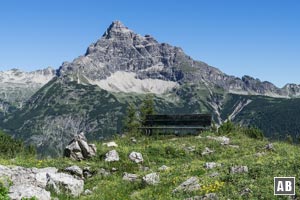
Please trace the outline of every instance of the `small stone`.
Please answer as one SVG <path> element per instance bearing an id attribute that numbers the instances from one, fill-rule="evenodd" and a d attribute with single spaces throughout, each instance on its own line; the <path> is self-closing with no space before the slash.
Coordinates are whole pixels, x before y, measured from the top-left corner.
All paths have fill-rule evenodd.
<path id="1" fill-rule="evenodd" d="M 248 167 L 246 166 L 234 166 L 236 167 L 231 167 L 231 173 L 235 174 L 236 173 L 248 173 Z"/>
<path id="2" fill-rule="evenodd" d="M 194 152 L 195 150 L 195 146 L 188 146 L 190 147 L 186 147 L 183 149 L 189 152 Z"/>
<path id="3" fill-rule="evenodd" d="M 138 180 L 138 175 L 124 172 L 123 179 L 123 180 L 133 182 Z"/>
<path id="4" fill-rule="evenodd" d="M 83 192 L 83 195 L 87 196 L 92 194 L 93 192 L 91 190 L 87 189 Z"/>
<path id="5" fill-rule="evenodd" d="M 98 172 L 98 174 L 104 177 L 106 177 L 110 175 L 110 172 L 106 171 L 104 168 L 100 168 Z"/>
<path id="6" fill-rule="evenodd" d="M 163 165 L 157 169 L 160 171 L 166 171 L 170 169 L 171 168 L 165 165 Z"/>
<path id="7" fill-rule="evenodd" d="M 146 184 L 151 185 L 156 185 L 160 182 L 160 178 L 158 174 L 156 173 L 150 173 L 143 177 L 143 180 Z"/>
<path id="8" fill-rule="evenodd" d="M 204 165 L 206 169 L 210 169 L 221 166 L 221 164 L 218 164 L 214 162 L 206 162 L 208 163 L 204 163 L 206 164 Z"/>
<path id="9" fill-rule="evenodd" d="M 252 189 L 246 188 L 245 189 L 241 191 L 240 195 L 242 196 L 247 195 L 253 192 L 250 190 Z"/>
<path id="10" fill-rule="evenodd" d="M 230 139 L 227 137 L 223 136 L 217 137 L 207 136 L 208 139 L 217 140 L 215 141 L 221 142 L 221 145 L 228 145 L 230 143 Z"/>
<path id="11" fill-rule="evenodd" d="M 218 198 L 216 194 L 214 193 L 209 193 L 207 194 L 203 195 L 205 196 L 196 196 L 185 199 L 186 200 L 218 200 Z"/>
<path id="12" fill-rule="evenodd" d="M 113 172 L 116 172 L 118 169 L 114 167 L 110 170 Z"/>
<path id="13" fill-rule="evenodd" d="M 207 147 L 206 146 L 204 150 L 201 154 L 202 156 L 210 154 L 214 152 L 214 151 L 210 149 Z"/>
<path id="14" fill-rule="evenodd" d="M 234 148 L 239 148 L 239 146 L 237 145 L 228 145 L 229 147 Z"/>
<path id="15" fill-rule="evenodd" d="M 112 150 L 108 152 L 107 152 L 105 156 L 106 156 L 105 160 L 106 162 L 110 162 L 119 161 L 119 155 L 117 151 L 116 150 Z"/>
<path id="16" fill-rule="evenodd" d="M 263 152 L 260 152 L 253 154 L 257 157 L 261 157 L 265 155 L 267 153 Z"/>
<path id="17" fill-rule="evenodd" d="M 134 161 L 135 163 L 139 163 L 143 162 L 143 158 L 141 153 L 137 152 L 131 152 L 129 156 L 130 160 Z"/>
<path id="18" fill-rule="evenodd" d="M 219 174 L 218 172 L 214 172 L 208 176 L 212 177 L 216 177 L 220 175 Z"/>
<path id="19" fill-rule="evenodd" d="M 268 144 L 264 147 L 266 150 L 272 151 L 275 150 L 274 147 L 275 146 L 271 143 L 270 143 Z"/>
<path id="20" fill-rule="evenodd" d="M 118 145 L 113 141 L 107 143 L 103 143 L 103 145 L 106 145 L 108 147 L 118 147 Z"/>
<path id="21" fill-rule="evenodd" d="M 141 165 L 139 165 L 139 169 L 142 171 L 149 171 L 151 169 L 149 167 Z"/>
<path id="22" fill-rule="evenodd" d="M 84 178 L 88 178 L 92 177 L 93 173 L 91 171 L 90 167 L 84 167 L 83 170 L 83 174 Z"/>
<path id="23" fill-rule="evenodd" d="M 136 138 L 132 137 L 130 139 L 132 143 L 137 143 L 137 142 Z"/>

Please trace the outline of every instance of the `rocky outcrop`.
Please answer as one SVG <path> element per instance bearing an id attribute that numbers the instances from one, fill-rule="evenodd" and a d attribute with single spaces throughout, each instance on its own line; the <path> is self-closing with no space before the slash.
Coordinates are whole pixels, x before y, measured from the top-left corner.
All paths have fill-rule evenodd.
<path id="1" fill-rule="evenodd" d="M 86 137 L 85 137 L 83 132 L 75 136 L 65 149 L 64 154 L 65 157 L 67 157 L 71 158 L 75 160 L 81 160 L 90 158 L 96 155 L 96 146 L 93 144 L 88 144 L 87 141 Z"/>
<path id="2" fill-rule="evenodd" d="M 183 191 L 188 192 L 195 191 L 200 189 L 199 179 L 196 177 L 192 177 L 190 178 L 181 184 L 174 190 L 172 191 L 174 192 Z"/>
<path id="3" fill-rule="evenodd" d="M 36 168 L 26 168 L 17 166 L 13 167 L 8 167 L 0 165 L 0 178 L 6 178 L 12 182 L 12 186 L 10 186 L 9 190 L 9 194 L 10 198 L 16 200 L 20 200 L 23 198 L 27 198 L 36 197 L 42 200 L 50 200 L 50 191 L 54 191 L 58 193 L 64 192 L 70 195 L 75 196 L 79 196 L 83 191 L 84 184 L 83 180 L 78 179 L 68 174 L 62 173 L 58 173 L 58 169 L 51 167 L 38 169 Z M 52 190 L 48 190 L 51 188 Z"/>
<path id="4" fill-rule="evenodd" d="M 145 184 L 150 185 L 157 185 L 160 181 L 160 179 L 159 174 L 155 173 L 152 173 L 145 175 L 142 179 Z"/>
<path id="5" fill-rule="evenodd" d="M 119 161 L 119 155 L 117 151 L 116 150 L 112 150 L 108 152 L 107 152 L 105 156 L 105 160 L 106 162 L 110 162 Z"/>
<path id="6" fill-rule="evenodd" d="M 140 163 L 144 161 L 143 158 L 142 154 L 138 152 L 131 152 L 129 156 L 129 159 L 136 163 Z"/>

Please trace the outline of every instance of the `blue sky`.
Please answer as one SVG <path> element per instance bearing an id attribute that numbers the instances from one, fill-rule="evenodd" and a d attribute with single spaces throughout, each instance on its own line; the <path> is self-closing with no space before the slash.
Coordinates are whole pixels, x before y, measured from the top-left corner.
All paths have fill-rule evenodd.
<path id="1" fill-rule="evenodd" d="M 53 0 L 49 1 L 31 0 L 21 1 L 12 0 L 8 1 L 1 1 L 0 12 L 0 70 L 6 70 L 12 68 L 18 68 L 28 71 L 52 66 L 58 68 L 63 61 L 71 61 L 78 56 L 84 54 L 89 44 L 97 40 L 103 33 L 113 20 L 120 20 L 131 29 L 140 34 L 149 34 L 153 36 L 159 41 L 182 47 L 186 53 L 196 60 L 200 60 L 218 68 L 228 74 L 240 77 L 246 74 L 263 80 L 267 80 L 281 87 L 286 83 L 300 83 L 300 1 L 286 0 L 217 0 L 173 1 L 139 0 L 124 1 L 68 0 Z"/>

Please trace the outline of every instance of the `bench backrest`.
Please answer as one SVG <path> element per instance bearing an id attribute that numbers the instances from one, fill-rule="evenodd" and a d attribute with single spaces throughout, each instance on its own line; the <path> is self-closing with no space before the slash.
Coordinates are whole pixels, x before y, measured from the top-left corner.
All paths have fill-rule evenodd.
<path id="1" fill-rule="evenodd" d="M 184 114 L 186 115 L 181 114 L 183 115 L 147 115 L 146 117 L 145 126 L 201 126 L 206 127 L 211 126 L 212 116 L 209 114 Z"/>

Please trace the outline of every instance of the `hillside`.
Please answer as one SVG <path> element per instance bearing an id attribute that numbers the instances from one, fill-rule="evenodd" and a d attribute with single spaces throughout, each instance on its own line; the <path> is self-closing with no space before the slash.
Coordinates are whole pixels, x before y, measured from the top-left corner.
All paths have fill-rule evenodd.
<path id="1" fill-rule="evenodd" d="M 277 199 L 273 194 L 273 177 L 278 176 L 295 176 L 297 184 L 300 174 L 298 170 L 300 166 L 299 151 L 299 147 L 282 142 L 274 142 L 270 149 L 265 148 L 269 141 L 265 139 L 252 139 L 242 133 L 239 129 L 226 135 L 230 140 L 229 144 L 221 145 L 222 140 L 218 141 L 214 138 L 221 137 L 210 132 L 205 132 L 197 136 L 176 137 L 172 135 L 166 136 L 155 136 L 149 137 L 139 136 L 135 136 L 136 142 L 129 135 L 121 137 L 117 136 L 113 139 L 119 147 L 107 147 L 104 143 L 100 142 L 96 143 L 98 151 L 96 156 L 92 159 L 79 162 L 70 160 L 66 158 L 48 159 L 38 160 L 34 158 L 26 159 L 22 156 L 18 156 L 14 159 L 0 159 L 0 165 L 15 165 L 27 167 L 36 167 L 40 168 L 49 167 L 57 167 L 60 171 L 72 165 L 77 165 L 82 168 L 89 166 L 94 173 L 92 177 L 84 180 L 85 184 L 84 188 L 89 189 L 93 193 L 75 198 L 61 194 L 57 196 L 59 199 L 90 199 L 101 200 L 114 199 L 118 200 L 133 199 L 181 199 L 185 199 L 196 196 L 203 196 L 209 193 L 213 193 L 220 199 Z M 200 187 L 197 185 L 195 191 L 181 191 L 173 192 L 179 185 L 191 177 L 196 177 L 199 181 Z M 141 181 L 142 177 L 153 172 L 157 172 L 160 180 L 156 185 L 148 185 Z M 119 153 L 120 161 L 108 162 L 104 161 L 106 153 L 114 148 Z M 133 150 L 142 154 L 144 161 L 138 164 L 130 160 L 128 156 Z M 138 175 L 137 181 L 132 182 L 123 180 L 124 172 Z M 231 172 L 231 168 L 235 166 L 247 166 L 248 170 L 240 173 L 235 173 Z M 213 151 L 206 155 L 202 155 L 206 147 Z M 159 168 L 165 164 L 168 168 L 164 170 Z M 299 190 L 296 189 L 296 195 L 299 196 Z M 211 162 L 215 162 L 216 166 L 214 167 Z M 209 165 L 213 168 L 207 169 Z M 57 195 L 52 192 L 53 197 Z M 277 198 L 280 199 L 289 199 L 287 198 Z"/>

